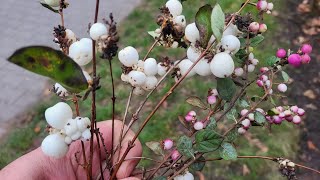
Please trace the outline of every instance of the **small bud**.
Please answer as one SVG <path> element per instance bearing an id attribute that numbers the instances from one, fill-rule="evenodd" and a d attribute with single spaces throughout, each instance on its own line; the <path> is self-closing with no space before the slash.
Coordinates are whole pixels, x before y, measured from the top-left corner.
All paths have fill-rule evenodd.
<path id="1" fill-rule="evenodd" d="M 210 105 L 215 104 L 217 99 L 216 96 L 215 96 L 211 95 L 213 96 L 208 96 L 207 100 Z"/>
<path id="2" fill-rule="evenodd" d="M 165 150 L 170 150 L 173 146 L 174 143 L 173 142 L 171 139 L 165 139 L 163 142 L 163 146 Z"/>
<path id="3" fill-rule="evenodd" d="M 287 53 L 285 49 L 279 49 L 276 54 L 277 57 L 280 58 L 285 58 Z"/>

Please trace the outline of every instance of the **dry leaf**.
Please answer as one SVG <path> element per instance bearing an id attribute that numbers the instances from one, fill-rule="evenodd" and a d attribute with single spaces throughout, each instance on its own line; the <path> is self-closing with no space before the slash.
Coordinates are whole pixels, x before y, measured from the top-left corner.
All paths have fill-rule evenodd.
<path id="1" fill-rule="evenodd" d="M 247 174 L 250 174 L 250 170 L 246 164 L 244 164 L 242 169 L 244 170 L 242 170 L 243 176 L 249 175 Z"/>
<path id="2" fill-rule="evenodd" d="M 319 149 L 316 147 L 312 141 L 308 140 L 307 143 L 309 149 L 314 151 L 319 152 Z"/>
<path id="3" fill-rule="evenodd" d="M 316 99 L 316 95 L 313 90 L 310 89 L 306 91 L 303 93 L 304 96 L 309 98 L 310 99 Z"/>

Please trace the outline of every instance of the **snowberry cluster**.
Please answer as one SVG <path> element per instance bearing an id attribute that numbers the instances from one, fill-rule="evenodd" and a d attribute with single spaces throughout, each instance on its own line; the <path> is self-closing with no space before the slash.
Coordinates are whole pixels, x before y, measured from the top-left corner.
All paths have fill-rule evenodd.
<path id="1" fill-rule="evenodd" d="M 47 155 L 52 157 L 59 158 L 63 157 L 68 151 L 68 146 L 74 141 L 79 139 L 88 140 L 91 138 L 90 125 L 90 119 L 86 117 L 77 117 L 72 120 L 72 111 L 71 107 L 67 104 L 63 102 L 60 102 L 55 105 L 49 108 L 45 112 L 45 117 L 47 122 L 50 126 L 50 134 L 42 141 L 41 148 L 43 152 Z"/>
<path id="2" fill-rule="evenodd" d="M 283 122 L 281 121 L 287 120 L 288 122 L 292 122 L 295 124 L 300 124 L 301 122 L 301 115 L 302 117 L 305 113 L 305 110 L 297 106 L 285 107 L 280 106 L 275 108 L 274 108 L 271 110 L 274 115 L 272 116 L 266 116 L 266 119 L 272 124 L 280 124 Z"/>
<path id="3" fill-rule="evenodd" d="M 257 81 L 256 82 L 259 87 L 261 87 L 265 88 L 266 92 L 267 90 L 269 94 L 273 94 L 273 89 L 271 89 L 271 81 L 270 81 L 268 76 L 266 75 L 261 75 Z M 283 93 L 287 91 L 288 88 L 286 84 L 282 83 L 279 83 L 277 87 L 278 91 Z M 268 70 L 268 68 L 264 67 L 259 70 L 262 72 L 264 72 Z"/>
<path id="4" fill-rule="evenodd" d="M 192 123 L 195 130 L 198 131 L 203 129 L 204 127 L 204 123 L 202 121 L 198 121 L 197 119 L 197 115 L 195 111 L 190 111 L 190 113 L 189 111 L 185 117 L 185 119 L 188 123 Z"/>
<path id="5" fill-rule="evenodd" d="M 248 115 L 249 110 L 248 109 L 244 109 L 240 112 L 241 116 L 246 116 L 246 118 L 242 121 L 241 122 L 241 127 L 238 128 L 238 133 L 241 134 L 245 134 L 251 125 L 252 122 L 255 121 L 255 117 L 254 113 L 249 113 Z M 258 108 L 254 111 L 257 111 L 264 115 L 265 115 L 265 113 L 263 109 L 259 108 Z"/>
<path id="6" fill-rule="evenodd" d="M 269 4 L 266 0 L 259 0 L 256 5 L 257 9 L 261 12 L 267 12 L 265 13 L 270 14 L 274 7 L 274 4 L 270 2 Z"/>
<path id="7" fill-rule="evenodd" d="M 193 173 L 192 175 L 189 171 L 185 171 L 184 174 L 181 174 L 175 177 L 174 180 L 194 180 L 194 178 Z"/>
<path id="8" fill-rule="evenodd" d="M 287 51 L 284 49 L 279 49 L 276 54 L 277 57 L 281 59 L 289 58 L 288 59 L 288 63 L 294 67 L 299 67 L 303 64 L 307 64 L 310 63 L 311 59 L 310 54 L 312 51 L 312 46 L 309 44 L 303 44 L 298 53 L 296 53 L 290 54 L 287 58 Z"/>
<path id="9" fill-rule="evenodd" d="M 267 29 L 267 25 L 263 23 L 253 22 L 249 25 L 249 30 L 254 33 L 262 33 L 266 32 L 268 28 Z"/>
<path id="10" fill-rule="evenodd" d="M 160 72 L 162 73 L 161 74 L 166 72 L 166 69 L 162 69 L 164 68 L 159 64 L 157 64 L 157 61 L 153 58 L 149 58 L 144 61 L 143 60 L 139 60 L 139 55 L 136 49 L 130 46 L 129 46 L 119 51 L 118 55 L 119 61 L 123 64 L 125 71 L 121 76 L 122 81 L 129 83 L 134 87 L 134 89 L 133 93 L 137 95 L 142 95 L 146 92 L 144 91 L 149 91 L 155 88 L 158 82 L 158 80 L 155 76 Z M 126 70 L 130 70 L 127 73 Z"/>

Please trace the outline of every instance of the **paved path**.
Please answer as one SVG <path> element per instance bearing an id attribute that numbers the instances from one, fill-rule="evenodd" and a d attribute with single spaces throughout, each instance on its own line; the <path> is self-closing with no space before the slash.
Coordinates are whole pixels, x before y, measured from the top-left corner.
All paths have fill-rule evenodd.
<path id="1" fill-rule="evenodd" d="M 15 49 L 29 45 L 45 45 L 58 48 L 52 41 L 53 37 L 52 32 L 53 27 L 60 23 L 60 16 L 42 7 L 37 0 L 7 0 L 0 5 L 0 22 L 1 26 L 0 31 L 1 38 L 0 43 L 0 127 L 0 137 L 6 126 L 11 119 L 25 111 L 38 101 L 41 97 L 46 86 L 46 78 L 37 75 L 26 71 L 19 67 L 8 63 L 5 59 L 13 53 Z M 73 30 L 79 38 L 88 36 L 86 32 L 89 22 L 92 22 L 94 13 L 94 0 L 69 0 L 70 5 L 65 12 L 65 23 L 66 27 Z M 105 17 L 112 11 L 117 22 L 124 18 L 139 4 L 141 0 L 101 0 L 101 4 L 100 17 Z"/>

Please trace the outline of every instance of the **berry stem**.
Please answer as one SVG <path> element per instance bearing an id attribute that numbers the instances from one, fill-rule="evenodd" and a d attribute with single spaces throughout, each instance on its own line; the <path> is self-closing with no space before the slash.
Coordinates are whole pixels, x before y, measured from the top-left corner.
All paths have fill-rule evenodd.
<path id="1" fill-rule="evenodd" d="M 111 96 L 112 104 L 112 131 L 111 150 L 111 154 L 110 163 L 112 166 L 113 162 L 114 148 L 114 129 L 115 113 L 115 103 L 116 99 L 115 94 L 115 89 L 113 73 L 112 64 L 112 59 L 109 59 L 109 67 L 111 80 L 112 88 L 112 98 Z M 119 152 L 120 154 L 120 151 Z"/>
<path id="2" fill-rule="evenodd" d="M 160 36 L 157 38 L 149 49 L 144 58 L 143 61 L 145 61 L 151 52 L 159 41 L 162 35 L 161 33 Z"/>

